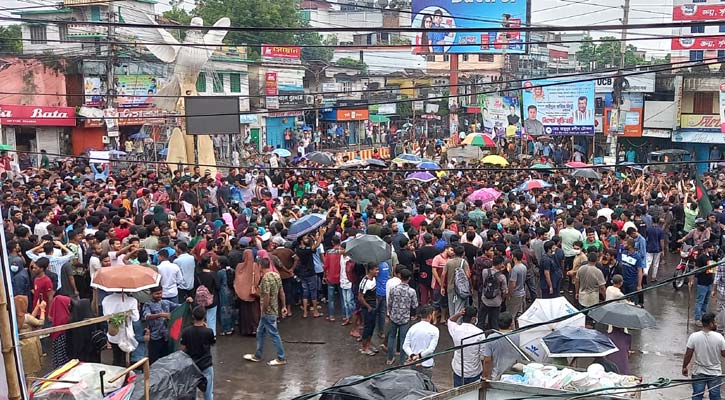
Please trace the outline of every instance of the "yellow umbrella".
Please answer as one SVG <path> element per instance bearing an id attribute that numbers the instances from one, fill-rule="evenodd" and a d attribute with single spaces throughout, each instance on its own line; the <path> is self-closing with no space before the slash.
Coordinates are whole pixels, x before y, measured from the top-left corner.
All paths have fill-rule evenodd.
<path id="1" fill-rule="evenodd" d="M 498 155 L 488 155 L 481 160 L 481 162 L 485 164 L 489 164 L 501 166 L 508 166 L 509 162 L 503 157 Z"/>

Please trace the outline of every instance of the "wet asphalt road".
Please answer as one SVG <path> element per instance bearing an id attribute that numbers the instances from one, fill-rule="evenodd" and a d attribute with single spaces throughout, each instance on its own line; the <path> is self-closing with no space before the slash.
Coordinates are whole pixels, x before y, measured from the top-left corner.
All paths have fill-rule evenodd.
<path id="1" fill-rule="evenodd" d="M 262 363 L 250 363 L 243 360 L 242 355 L 255 350 L 255 338 L 236 335 L 220 337 L 214 351 L 215 377 L 215 395 L 223 399 L 289 399 L 298 395 L 318 390 L 333 384 L 340 379 L 352 375 L 365 375 L 385 369 L 385 356 L 381 353 L 373 357 L 362 355 L 357 352 L 358 344 L 349 334 L 349 327 L 342 327 L 339 320 L 335 323 L 326 322 L 323 318 L 302 320 L 299 311 L 293 318 L 280 322 L 279 328 L 284 341 L 321 341 L 325 344 L 284 343 L 289 364 L 281 367 L 270 367 Z M 659 324 L 656 328 L 633 332 L 633 345 L 630 360 L 633 371 L 647 382 L 653 381 L 660 377 L 681 378 L 681 364 L 688 334 L 696 327 L 691 323 L 687 331 L 688 287 L 678 292 L 669 285 L 648 292 L 645 299 L 645 306 L 656 318 Z M 452 386 L 451 355 L 447 354 L 437 359 L 434 371 L 434 381 L 440 391 Z M 689 398 L 690 388 L 688 385 L 643 393 L 642 399 L 678 399 Z M 670 277 L 676 260 L 668 255 L 666 266 L 660 268 L 660 279 Z M 438 351 L 453 345 L 446 328 L 442 325 Z M 264 357 L 265 361 L 273 359 L 275 354 L 272 344 L 267 339 Z M 694 306 L 694 294 L 690 293 L 691 303 L 690 311 Z M 379 345 L 380 341 L 376 336 L 375 343 Z"/>

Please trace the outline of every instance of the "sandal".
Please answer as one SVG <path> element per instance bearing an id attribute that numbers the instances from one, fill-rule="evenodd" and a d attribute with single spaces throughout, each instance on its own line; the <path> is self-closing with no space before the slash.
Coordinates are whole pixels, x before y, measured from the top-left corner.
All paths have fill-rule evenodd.
<path id="1" fill-rule="evenodd" d="M 273 360 L 268 362 L 267 365 L 272 366 L 281 366 L 287 364 L 286 360 L 283 360 L 275 359 Z"/>
<path id="2" fill-rule="evenodd" d="M 363 351 L 361 349 L 360 353 L 365 355 L 372 356 L 376 356 L 374 355 L 378 354 L 371 350 Z"/>
<path id="3" fill-rule="evenodd" d="M 341 325 L 342 326 L 346 326 L 350 324 L 352 322 L 348 319 L 343 319 L 343 321 Z"/>
<path id="4" fill-rule="evenodd" d="M 322 314 L 318 313 L 314 314 L 313 313 L 313 318 L 319 318 L 323 316 Z"/>
<path id="5" fill-rule="evenodd" d="M 258 358 L 253 354 L 246 354 L 243 356 L 243 360 L 244 359 L 251 362 L 259 362 L 262 360 Z"/>

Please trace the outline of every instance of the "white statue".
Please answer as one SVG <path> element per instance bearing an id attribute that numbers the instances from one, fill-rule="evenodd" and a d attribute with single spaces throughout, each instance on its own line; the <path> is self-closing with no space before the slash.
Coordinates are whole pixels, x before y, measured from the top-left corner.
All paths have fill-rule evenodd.
<path id="1" fill-rule="evenodd" d="M 194 17 L 189 24 L 200 29 L 189 29 L 182 44 L 164 28 L 143 28 L 131 30 L 125 29 L 125 33 L 135 36 L 143 43 L 167 43 L 166 45 L 156 44 L 145 45 L 152 54 L 165 63 L 173 64 L 173 75 L 159 90 L 154 101 L 157 107 L 176 112 L 183 116 L 184 110 L 183 96 L 197 96 L 196 84 L 199 74 L 217 47 L 221 45 L 228 31 L 219 29 L 209 30 L 205 35 L 202 31 L 204 25 L 201 17 Z M 193 137 L 183 134 L 184 124 L 181 129 L 175 128 L 170 138 L 167 159 L 170 166 L 174 169 L 176 163 L 193 162 L 194 158 Z M 210 136 L 204 135 L 198 137 L 198 154 L 199 164 L 215 165 L 216 161 L 214 155 L 212 142 Z M 149 15 L 144 13 L 124 13 L 124 18 L 127 22 L 134 19 L 143 24 L 156 24 L 155 20 Z M 218 20 L 213 26 L 226 28 L 230 26 L 230 19 L 225 17 Z M 213 174 L 216 168 L 202 167 L 201 169 L 212 169 Z"/>

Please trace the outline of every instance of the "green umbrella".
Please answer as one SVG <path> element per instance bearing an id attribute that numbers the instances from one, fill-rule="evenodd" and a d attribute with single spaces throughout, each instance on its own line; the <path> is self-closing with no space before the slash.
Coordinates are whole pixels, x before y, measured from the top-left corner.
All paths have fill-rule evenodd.
<path id="1" fill-rule="evenodd" d="M 11 146 L 7 144 L 0 144 L 0 150 L 6 150 L 10 151 L 13 150 Z"/>
<path id="2" fill-rule="evenodd" d="M 374 114 L 369 116 L 369 121 L 373 123 L 385 123 L 390 122 L 390 120 L 387 116 Z"/>
<path id="3" fill-rule="evenodd" d="M 544 164 L 538 163 L 533 165 L 532 164 L 531 168 L 536 169 L 549 169 L 554 168 L 550 165 L 548 164 Z"/>

